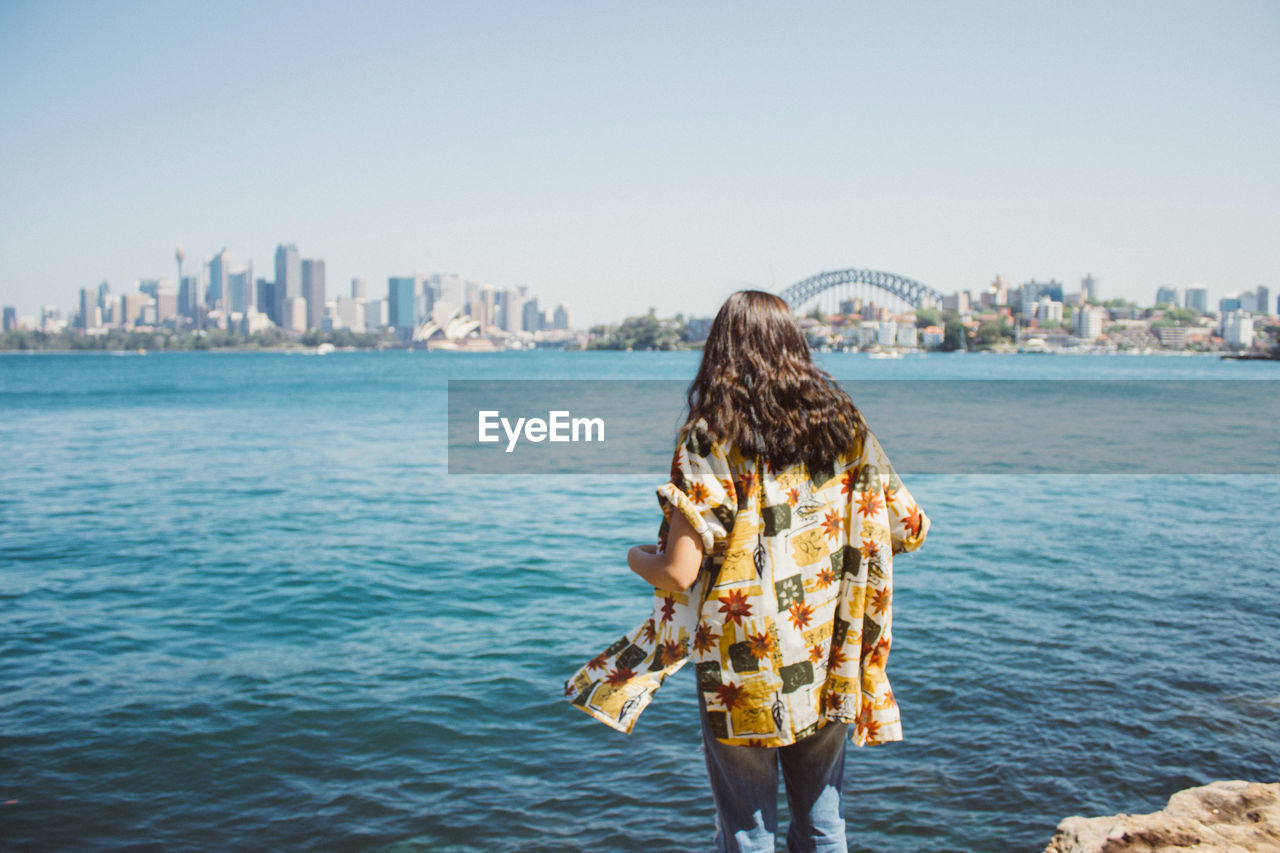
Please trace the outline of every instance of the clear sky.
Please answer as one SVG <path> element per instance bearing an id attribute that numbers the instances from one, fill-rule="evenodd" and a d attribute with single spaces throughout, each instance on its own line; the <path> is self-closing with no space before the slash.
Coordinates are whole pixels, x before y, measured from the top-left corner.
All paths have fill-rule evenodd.
<path id="1" fill-rule="evenodd" d="M 225 245 L 234 263 L 252 260 L 257 277 L 273 278 L 273 247 L 283 241 L 327 262 L 329 294 L 345 293 L 351 276 L 367 277 L 372 295 L 384 295 L 388 275 L 449 270 L 496 286 L 528 285 L 544 304 L 568 301 L 582 324 L 643 312 L 710 314 L 728 292 L 748 284 L 777 288 L 822 270 L 860 266 L 896 272 L 948 291 L 984 287 L 999 272 L 1013 282 L 1057 278 L 1073 289 L 1092 271 L 1104 295 L 1152 301 L 1157 285 L 1205 283 L 1212 297 L 1263 284 L 1280 293 L 1280 2 L 864 3 L 628 3 L 0 2 L 0 302 L 32 315 L 46 302 L 70 308 L 79 288 L 107 280 L 118 293 L 143 277 L 174 276 L 173 247 L 185 245 L 188 271 Z"/>

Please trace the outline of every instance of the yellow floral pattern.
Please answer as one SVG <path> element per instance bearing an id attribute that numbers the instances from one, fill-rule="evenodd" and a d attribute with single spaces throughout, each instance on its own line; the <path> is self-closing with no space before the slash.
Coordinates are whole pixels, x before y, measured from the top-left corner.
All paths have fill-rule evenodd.
<path id="1" fill-rule="evenodd" d="M 659 538 L 662 542 L 672 512 L 681 512 L 704 542 L 704 563 L 694 586 L 681 593 L 657 592 L 651 617 L 586 664 L 565 683 L 565 696 L 577 707 L 610 726 L 628 733 L 664 679 L 692 660 L 713 734 L 724 743 L 773 747 L 794 743 L 829 721 L 848 721 L 855 745 L 875 744 L 902 739 L 899 712 L 885 670 L 891 644 L 893 556 L 920 547 L 930 523 L 897 475 L 871 432 L 827 470 L 810 471 L 801 463 L 778 472 L 708 436 L 704 421 L 682 436 L 674 454 L 670 481 L 657 489 L 664 516 Z"/>

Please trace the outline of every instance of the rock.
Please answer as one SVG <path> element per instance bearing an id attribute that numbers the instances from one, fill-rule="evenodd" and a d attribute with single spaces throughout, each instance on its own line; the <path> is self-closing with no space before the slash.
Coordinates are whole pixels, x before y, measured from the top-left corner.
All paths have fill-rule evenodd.
<path id="1" fill-rule="evenodd" d="M 1144 815 L 1121 814 L 1109 817 L 1088 818 L 1073 816 L 1062 821 L 1044 853 L 1210 853 L 1280 853 L 1280 783 L 1263 784 L 1240 781 L 1218 781 L 1209 785 L 1180 791 L 1171 796 L 1165 810 Z"/>

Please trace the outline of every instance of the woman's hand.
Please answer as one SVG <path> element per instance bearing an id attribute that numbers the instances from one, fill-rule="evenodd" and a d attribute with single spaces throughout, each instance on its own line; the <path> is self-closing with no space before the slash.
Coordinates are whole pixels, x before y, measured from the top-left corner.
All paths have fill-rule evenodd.
<path id="1" fill-rule="evenodd" d="M 703 543 L 686 518 L 677 510 L 672 510 L 667 539 L 667 548 L 661 552 L 655 544 L 636 545 L 628 553 L 628 563 L 630 568 L 658 590 L 678 592 L 688 589 L 696 580 L 703 556 Z"/>

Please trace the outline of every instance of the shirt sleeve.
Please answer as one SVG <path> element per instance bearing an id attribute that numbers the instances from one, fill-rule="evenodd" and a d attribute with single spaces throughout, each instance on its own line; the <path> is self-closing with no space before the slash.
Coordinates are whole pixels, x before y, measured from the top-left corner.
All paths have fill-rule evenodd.
<path id="1" fill-rule="evenodd" d="M 664 539 L 671 513 L 678 511 L 686 518 L 696 534 L 701 537 L 705 553 L 711 554 L 717 541 L 724 541 L 732 527 L 737 501 L 731 468 L 723 444 L 711 442 L 700 421 L 693 429 L 682 435 L 673 455 L 670 481 L 657 488 L 658 499 L 665 518 L 661 535 Z"/>
<path id="2" fill-rule="evenodd" d="M 867 437 L 869 457 L 880 471 L 890 530 L 892 554 L 915 551 L 923 542 L 929 530 L 930 521 L 899 477 L 875 436 L 868 432 Z"/>

